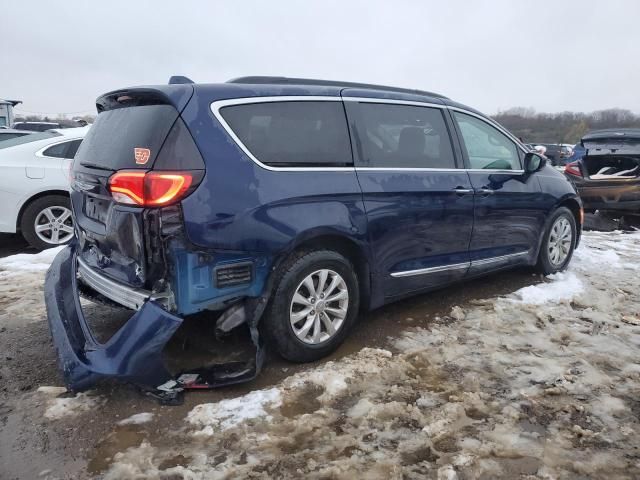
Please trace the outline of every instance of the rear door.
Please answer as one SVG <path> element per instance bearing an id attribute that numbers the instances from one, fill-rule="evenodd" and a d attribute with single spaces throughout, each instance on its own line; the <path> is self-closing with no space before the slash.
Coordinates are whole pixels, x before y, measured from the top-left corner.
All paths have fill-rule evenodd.
<path id="1" fill-rule="evenodd" d="M 527 260 L 537 245 L 544 226 L 548 205 L 543 201 L 540 184 L 535 174 L 526 174 L 522 168 L 523 153 L 519 146 L 508 136 L 481 116 L 453 109 L 452 114 L 458 130 L 465 161 L 475 195 L 474 225 L 470 248 L 471 264 L 471 274 Z"/>
<path id="2" fill-rule="evenodd" d="M 468 175 L 458 164 L 451 139 L 451 130 L 443 106 L 396 101 L 344 97 L 354 145 L 357 174 L 362 190 L 368 221 L 369 240 L 375 257 L 375 267 L 387 299 L 443 284 L 462 278 L 467 273 L 469 258 L 468 248 L 471 236 L 473 217 L 473 192 Z"/>

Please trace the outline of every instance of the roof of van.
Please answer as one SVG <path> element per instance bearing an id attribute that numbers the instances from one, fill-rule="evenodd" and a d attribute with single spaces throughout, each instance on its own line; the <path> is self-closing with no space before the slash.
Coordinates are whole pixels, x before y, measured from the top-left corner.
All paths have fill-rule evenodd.
<path id="1" fill-rule="evenodd" d="M 178 110 L 182 110 L 194 94 L 203 101 L 211 102 L 221 100 L 249 97 L 282 96 L 347 96 L 421 102 L 445 105 L 462 108 L 488 118 L 483 113 L 452 100 L 440 94 L 419 90 L 379 85 L 341 81 L 298 78 L 253 76 L 237 78 L 225 83 L 206 84 L 192 82 L 187 77 L 172 77 L 172 83 L 165 85 L 132 87 L 106 93 L 97 99 L 98 112 L 118 108 L 119 98 L 127 99 L 134 92 L 147 98 L 158 98 L 158 95 L 173 104 Z"/>
<path id="2" fill-rule="evenodd" d="M 282 85 L 329 86 L 338 87 L 342 89 L 349 88 L 364 89 L 382 91 L 387 91 L 440 98 L 448 98 L 440 94 L 416 89 L 412 89 L 381 85 L 343 81 L 300 78 L 279 77 L 271 76 L 247 76 L 229 80 L 225 83 L 246 84 Z"/>

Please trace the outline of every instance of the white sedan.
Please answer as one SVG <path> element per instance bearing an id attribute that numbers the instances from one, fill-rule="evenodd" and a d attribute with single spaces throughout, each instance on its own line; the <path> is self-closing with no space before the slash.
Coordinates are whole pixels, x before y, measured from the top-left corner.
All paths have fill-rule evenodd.
<path id="1" fill-rule="evenodd" d="M 0 142 L 0 232 L 9 233 L 21 232 L 25 239 L 33 246 L 39 249 L 43 249 L 67 243 L 72 239 L 74 234 L 69 196 L 69 180 L 70 164 L 79 146 L 89 127 L 56 129 Z"/>

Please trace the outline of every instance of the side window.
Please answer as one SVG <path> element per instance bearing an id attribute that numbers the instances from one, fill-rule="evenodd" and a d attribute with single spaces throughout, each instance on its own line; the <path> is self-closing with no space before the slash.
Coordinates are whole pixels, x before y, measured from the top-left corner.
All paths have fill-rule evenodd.
<path id="1" fill-rule="evenodd" d="M 436 108 L 393 104 L 361 102 L 354 108 L 353 104 L 349 104 L 349 111 L 354 113 L 353 122 L 360 151 L 359 165 L 365 167 L 394 168 L 456 168 L 449 134 L 441 110 Z"/>
<path id="2" fill-rule="evenodd" d="M 48 157 L 61 158 L 65 158 L 65 153 L 67 149 L 69 141 L 68 142 L 60 143 L 52 146 L 43 151 L 43 155 Z"/>
<path id="3" fill-rule="evenodd" d="M 68 142 L 68 149 L 65 154 L 65 158 L 72 159 L 73 159 L 82 141 L 81 139 L 77 139 L 79 140 L 74 140 L 70 142 Z"/>
<path id="4" fill-rule="evenodd" d="M 466 149 L 471 169 L 486 169 L 517 170 L 521 169 L 520 157 L 516 144 L 496 128 L 485 122 L 473 116 L 458 112 L 454 112 Z"/>
<path id="5" fill-rule="evenodd" d="M 220 113 L 233 131 L 252 154 L 261 162 L 271 166 L 290 166 L 299 167 L 322 166 L 349 166 L 353 163 L 346 119 L 342 102 L 334 101 L 282 101 L 228 106 L 220 109 Z"/>

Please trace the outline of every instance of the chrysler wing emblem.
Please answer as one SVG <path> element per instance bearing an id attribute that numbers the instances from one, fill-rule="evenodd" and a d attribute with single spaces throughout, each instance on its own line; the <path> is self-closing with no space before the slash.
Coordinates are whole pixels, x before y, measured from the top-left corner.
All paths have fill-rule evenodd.
<path id="1" fill-rule="evenodd" d="M 143 148 L 138 147 L 134 148 L 134 155 L 136 164 L 138 164 L 143 165 L 147 163 L 149 159 L 151 154 L 150 149 L 146 148 Z"/>

